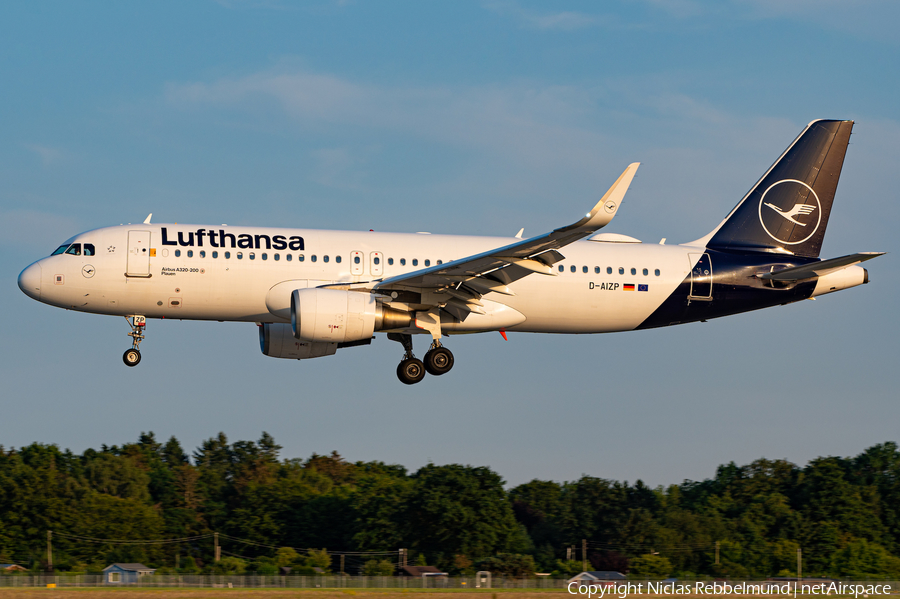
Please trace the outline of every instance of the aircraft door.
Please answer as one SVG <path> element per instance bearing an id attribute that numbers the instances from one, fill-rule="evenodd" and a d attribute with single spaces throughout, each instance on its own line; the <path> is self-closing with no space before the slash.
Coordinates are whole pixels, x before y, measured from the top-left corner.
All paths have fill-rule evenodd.
<path id="1" fill-rule="evenodd" d="M 707 300 L 711 300 L 712 282 L 713 276 L 711 262 L 709 254 L 705 253 L 701 255 L 695 254 L 689 254 L 689 259 L 694 265 L 691 272 L 691 288 L 689 297 L 692 299 Z"/>
<path id="2" fill-rule="evenodd" d="M 126 276 L 133 277 L 150 277 L 150 245 L 151 235 L 150 231 L 128 231 L 128 247 Z"/>
<path id="3" fill-rule="evenodd" d="M 351 254 L 351 275 L 364 275 L 364 254 L 359 251 L 353 251 Z"/>
<path id="4" fill-rule="evenodd" d="M 370 267 L 370 271 L 372 276 L 381 276 L 383 273 L 383 256 L 381 252 L 371 252 L 370 255 L 371 264 Z"/>

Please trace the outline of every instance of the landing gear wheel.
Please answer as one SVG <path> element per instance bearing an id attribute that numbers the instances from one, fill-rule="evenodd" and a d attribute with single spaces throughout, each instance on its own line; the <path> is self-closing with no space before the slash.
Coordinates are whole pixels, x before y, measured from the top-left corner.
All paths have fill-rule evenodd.
<path id="1" fill-rule="evenodd" d="M 141 355 L 138 349 L 128 349 L 123 355 L 123 360 L 125 364 L 130 367 L 133 367 L 139 364 L 141 360 Z"/>
<path id="2" fill-rule="evenodd" d="M 446 347 L 437 347 L 428 351 L 424 358 L 424 367 L 429 374 L 437 376 L 444 374 L 450 371 L 454 364 L 454 358 L 452 353 Z"/>
<path id="3" fill-rule="evenodd" d="M 409 358 L 401 361 L 397 368 L 397 375 L 400 381 L 405 384 L 410 385 L 420 382 L 425 377 L 425 367 L 422 361 L 415 358 Z"/>

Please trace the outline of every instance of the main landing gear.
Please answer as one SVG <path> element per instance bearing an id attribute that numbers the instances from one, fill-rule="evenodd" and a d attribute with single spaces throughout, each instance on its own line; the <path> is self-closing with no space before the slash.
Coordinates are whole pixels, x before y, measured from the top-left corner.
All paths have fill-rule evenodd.
<path id="1" fill-rule="evenodd" d="M 128 367 L 133 367 L 139 364 L 141 360 L 141 354 L 139 350 L 139 346 L 141 342 L 145 337 L 144 332 L 146 324 L 146 317 L 137 315 L 130 318 L 126 317 L 132 330 L 128 335 L 133 338 L 133 345 L 131 349 L 126 350 L 123 356 L 123 361 Z"/>
<path id="2" fill-rule="evenodd" d="M 431 349 L 426 353 L 424 361 L 417 359 L 412 352 L 412 336 L 408 334 L 388 333 L 388 339 L 399 342 L 403 345 L 405 352 L 404 356 L 397 368 L 397 376 L 402 383 L 410 385 L 420 382 L 424 377 L 426 373 L 437 376 L 444 374 L 450 370 L 454 363 L 453 354 L 436 340 L 432 344 Z"/>

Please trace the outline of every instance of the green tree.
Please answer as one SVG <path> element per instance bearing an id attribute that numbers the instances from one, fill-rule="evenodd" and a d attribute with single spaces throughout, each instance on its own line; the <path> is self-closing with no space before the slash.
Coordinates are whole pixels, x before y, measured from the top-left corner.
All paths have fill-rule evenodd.
<path id="1" fill-rule="evenodd" d="M 504 489 L 501 477 L 487 468 L 456 465 L 439 466 L 427 465 L 414 474 L 414 487 L 406 504 L 408 523 L 408 545 L 426 553 L 452 555 L 461 553 L 477 556 L 492 555 L 507 548 L 517 531 L 518 527 Z"/>
<path id="2" fill-rule="evenodd" d="M 365 576 L 391 576 L 394 572 L 394 564 L 388 560 L 379 560 L 373 559 L 365 562 L 361 573 Z"/>
<path id="3" fill-rule="evenodd" d="M 294 549 L 290 547 L 281 547 L 276 551 L 275 560 L 276 565 L 280 567 L 285 567 L 300 563 L 303 563 L 302 556 Z"/>
<path id="4" fill-rule="evenodd" d="M 478 561 L 478 569 L 490 571 L 492 575 L 516 578 L 532 577 L 536 571 L 536 565 L 532 555 L 501 553 L 497 555 Z"/>
<path id="5" fill-rule="evenodd" d="M 630 565 L 629 576 L 638 579 L 660 579 L 668 577 L 671 573 L 673 568 L 671 562 L 666 558 L 658 555 L 648 554 L 629 560 Z"/>
<path id="6" fill-rule="evenodd" d="M 325 549 L 310 549 L 307 553 L 305 561 L 306 565 L 310 567 L 317 567 L 326 572 L 330 570 L 331 564 L 331 558 Z"/>
<path id="7" fill-rule="evenodd" d="M 213 573 L 219 575 L 242 575 L 247 569 L 247 562 L 239 558 L 230 556 L 227 556 L 214 563 L 213 568 Z"/>
<path id="8" fill-rule="evenodd" d="M 853 539 L 833 556 L 831 575 L 858 580 L 863 579 L 900 579 L 900 558 L 891 555 L 884 547 L 863 539 Z"/>

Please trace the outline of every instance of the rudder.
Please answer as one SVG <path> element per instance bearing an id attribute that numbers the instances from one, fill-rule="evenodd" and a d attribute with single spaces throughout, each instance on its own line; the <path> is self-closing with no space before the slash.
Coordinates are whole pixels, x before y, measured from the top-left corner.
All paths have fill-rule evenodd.
<path id="1" fill-rule="evenodd" d="M 789 253 L 804 257 L 818 257 L 820 251 L 854 121 L 818 120 L 810 123 L 711 235 L 707 247 L 718 249 Z"/>

